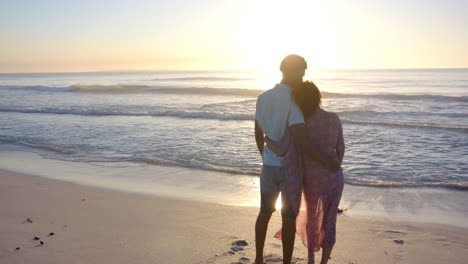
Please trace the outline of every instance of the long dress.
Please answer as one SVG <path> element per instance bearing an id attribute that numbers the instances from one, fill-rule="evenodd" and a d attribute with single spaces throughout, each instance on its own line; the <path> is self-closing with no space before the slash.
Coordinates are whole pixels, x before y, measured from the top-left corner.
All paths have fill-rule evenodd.
<path id="1" fill-rule="evenodd" d="M 336 172 L 332 171 L 319 162 L 304 155 L 296 149 L 291 135 L 288 131 L 280 142 L 280 148 L 288 150 L 282 164 L 286 171 L 286 190 L 290 198 L 291 205 L 297 214 L 296 223 L 296 231 L 302 239 L 304 245 L 314 251 L 333 246 L 336 240 L 336 220 L 344 183 L 342 168 Z M 305 119 L 306 133 L 312 144 L 316 145 L 322 154 L 331 155 L 336 155 L 341 162 L 344 155 L 344 141 L 341 123 L 337 115 L 319 108 L 318 110 Z M 281 239 L 281 230 L 279 230 L 274 237 Z"/>

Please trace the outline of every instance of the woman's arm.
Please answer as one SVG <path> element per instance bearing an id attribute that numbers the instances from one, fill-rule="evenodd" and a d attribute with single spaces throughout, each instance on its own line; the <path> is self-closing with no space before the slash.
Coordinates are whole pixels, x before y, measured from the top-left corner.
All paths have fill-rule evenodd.
<path id="1" fill-rule="evenodd" d="M 265 137 L 265 141 L 267 145 L 270 149 L 271 150 L 276 154 L 281 157 L 285 156 L 286 152 L 282 150 L 277 142 L 273 141 L 267 137 Z"/>

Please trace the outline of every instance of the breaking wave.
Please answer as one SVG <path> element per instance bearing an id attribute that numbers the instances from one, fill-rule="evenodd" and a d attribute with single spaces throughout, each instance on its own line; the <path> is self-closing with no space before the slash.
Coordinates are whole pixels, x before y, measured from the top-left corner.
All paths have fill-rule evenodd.
<path id="1" fill-rule="evenodd" d="M 164 110 L 152 111 L 124 111 L 100 109 L 48 108 L 16 108 L 0 107 L 0 112 L 36 113 L 49 114 L 87 115 L 90 116 L 141 116 L 164 117 L 175 117 L 180 118 L 203 119 L 245 121 L 254 120 L 255 116 L 254 113 L 245 114 L 241 113 L 221 112 L 205 111 L 185 109 Z M 442 129 L 468 132 L 468 127 L 462 126 L 452 126 L 428 124 L 400 123 L 396 122 L 387 122 L 373 121 L 357 120 L 346 118 L 347 115 L 355 113 L 368 113 L 363 111 L 344 111 L 336 113 L 341 116 L 341 121 L 344 123 L 363 125 L 375 125 L 397 127 L 417 128 L 426 129 Z"/>
<path id="2" fill-rule="evenodd" d="M 365 125 L 377 125 L 395 127 L 419 128 L 424 129 L 438 129 L 455 130 L 464 132 L 468 132 L 468 127 L 460 126 L 449 126 L 439 125 L 423 124 L 401 123 L 383 122 L 373 121 L 369 121 L 353 120 L 341 118 L 341 121 L 344 123 L 358 124 Z"/>
<path id="3" fill-rule="evenodd" d="M 30 139 L 22 138 L 7 136 L 0 136 L 0 143 L 6 144 L 5 143 L 18 145 L 32 148 L 50 151 L 58 153 L 69 153 L 69 150 L 64 150 L 66 149 L 56 145 L 49 142 L 39 141 Z"/>
<path id="4" fill-rule="evenodd" d="M 184 118 L 216 119 L 221 120 L 254 120 L 254 114 L 243 114 L 233 113 L 215 112 L 203 111 L 181 110 L 164 110 L 160 111 L 138 112 L 127 112 L 107 110 L 98 110 L 76 109 L 52 108 L 0 108 L 0 112 L 8 112 L 31 113 L 56 114 L 82 115 L 97 116 L 149 116 L 160 117 L 164 116 Z"/>
<path id="5" fill-rule="evenodd" d="M 266 90 L 239 88 L 221 88 L 199 87 L 183 87 L 161 86 L 135 85 L 117 84 L 115 85 L 74 85 L 66 87 L 31 86 L 0 86 L 0 89 L 31 90 L 50 92 L 72 92 L 95 93 L 134 93 L 138 92 L 172 94 L 189 94 L 212 95 L 228 95 L 252 97 L 256 97 Z M 325 98 L 373 98 L 391 100 L 444 100 L 468 102 L 468 96 L 449 96 L 426 94 L 416 94 L 412 95 L 379 93 L 377 94 L 357 94 L 335 93 L 323 91 L 322 94 Z"/>

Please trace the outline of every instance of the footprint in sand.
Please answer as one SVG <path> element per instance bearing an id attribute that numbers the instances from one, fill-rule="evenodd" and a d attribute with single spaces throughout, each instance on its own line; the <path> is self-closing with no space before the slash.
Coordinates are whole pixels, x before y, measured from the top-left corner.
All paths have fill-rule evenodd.
<path id="1" fill-rule="evenodd" d="M 215 254 L 215 256 L 203 262 L 200 262 L 200 264 L 229 263 L 238 264 L 246 264 L 250 263 L 250 259 L 246 257 L 245 256 L 246 253 L 244 252 L 249 245 L 249 244 L 250 243 L 245 240 L 240 240 L 236 237 L 229 237 L 232 238 L 237 239 L 232 242 L 230 246 L 230 250 L 224 253 L 220 254 Z"/>
<path id="2" fill-rule="evenodd" d="M 282 247 L 280 244 L 272 243 L 269 244 L 274 248 L 278 249 Z"/>
<path id="3" fill-rule="evenodd" d="M 203 262 L 198 263 L 201 264 L 217 264 L 221 263 L 240 264 L 249 264 L 253 262 L 253 260 L 245 256 L 250 254 L 254 254 L 251 248 L 249 248 L 250 243 L 245 240 L 236 240 L 231 243 L 231 246 L 230 250 L 222 254 L 217 254 L 213 257 Z M 269 254 L 265 256 L 264 260 L 266 264 L 278 264 L 282 263 L 282 256 L 275 254 Z M 301 258 L 293 257 L 292 262 L 294 264 L 306 264 L 308 259 Z M 282 247 L 277 244 L 273 243 L 275 248 Z"/>
<path id="4" fill-rule="evenodd" d="M 238 240 L 232 243 L 233 246 L 243 247 L 248 246 L 248 242 L 245 240 Z"/>
<path id="5" fill-rule="evenodd" d="M 250 262 L 250 259 L 246 257 L 241 257 L 239 260 L 243 263 Z"/>
<path id="6" fill-rule="evenodd" d="M 269 264 L 270 263 L 283 263 L 283 261 L 282 256 L 281 256 L 277 254 L 269 254 L 264 257 L 264 259 L 265 263 Z M 307 263 L 307 260 L 302 258 L 293 257 L 290 263 L 297 264 Z"/>
<path id="7" fill-rule="evenodd" d="M 240 251 L 244 251 L 244 247 L 248 246 L 248 242 L 245 240 L 237 240 L 231 244 L 231 251 L 229 252 L 233 252 L 235 253 Z"/>

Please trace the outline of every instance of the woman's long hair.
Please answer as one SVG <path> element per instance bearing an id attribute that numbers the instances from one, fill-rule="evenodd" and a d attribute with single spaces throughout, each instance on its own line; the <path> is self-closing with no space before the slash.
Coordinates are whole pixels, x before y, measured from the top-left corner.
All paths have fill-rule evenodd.
<path id="1" fill-rule="evenodd" d="M 299 88 L 293 89 L 292 93 L 294 101 L 298 105 L 302 112 L 305 118 L 314 113 L 316 110 L 322 107 L 321 102 L 322 97 L 320 91 L 316 85 L 311 81 L 307 81 Z"/>

